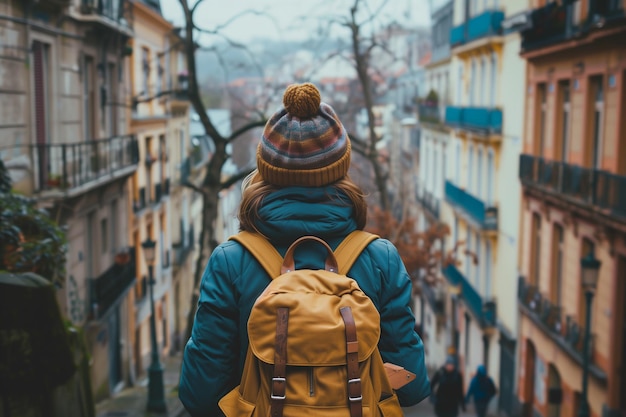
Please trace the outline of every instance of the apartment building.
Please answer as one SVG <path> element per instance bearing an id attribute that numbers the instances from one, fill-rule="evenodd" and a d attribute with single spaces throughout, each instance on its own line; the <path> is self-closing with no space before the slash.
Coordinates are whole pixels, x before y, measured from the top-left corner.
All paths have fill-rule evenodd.
<path id="1" fill-rule="evenodd" d="M 454 5 L 452 1 L 445 1 L 436 3 L 436 8 L 431 15 L 431 32 L 432 45 L 431 60 L 425 67 L 425 85 L 418 103 L 418 116 L 420 131 L 419 159 L 416 195 L 420 210 L 418 220 L 419 230 L 426 230 L 432 225 L 441 223 L 440 209 L 442 205 L 447 158 L 446 151 L 450 133 L 448 127 L 444 124 L 445 106 L 450 103 L 449 72 L 451 58 L 449 36 L 452 28 L 453 10 Z M 439 275 L 438 282 L 431 285 L 423 281 L 421 287 L 421 296 L 416 310 L 426 351 L 426 363 L 429 368 L 436 369 L 444 363 L 447 355 L 458 349 L 456 327 L 452 320 L 456 315 L 456 295 L 448 293 L 448 286 Z"/>
<path id="2" fill-rule="evenodd" d="M 0 119 L 1 157 L 10 171 L 16 190 L 35 199 L 38 205 L 47 208 L 67 232 L 68 248 L 65 283 L 58 291 L 62 314 L 76 326 L 84 329 L 92 360 L 91 385 L 97 400 L 122 387 L 129 375 L 131 329 L 128 325 L 133 314 L 128 295 L 136 280 L 135 266 L 136 257 L 125 231 L 129 226 L 125 213 L 129 205 L 127 178 L 136 172 L 139 160 L 137 138 L 127 130 L 124 94 L 128 87 L 129 43 L 133 33 L 133 10 L 131 2 L 98 0 L 34 1 L 7 0 L 0 4 Z"/>
<path id="3" fill-rule="evenodd" d="M 526 416 L 577 416 L 585 403 L 583 387 L 585 330 L 589 330 L 588 401 L 591 416 L 626 416 L 626 307 L 626 199 L 626 65 L 624 58 L 624 40 L 626 36 L 625 1 L 580 0 L 565 3 L 533 1 L 522 36 L 521 52 L 528 65 L 526 73 L 524 154 L 520 156 L 519 177 L 523 190 L 521 231 L 519 291 L 520 331 L 519 397 Z M 590 256 L 601 262 L 596 286 L 584 286 L 581 259 Z M 590 306 L 586 301 L 586 291 L 593 295 Z M 592 316 L 587 325 L 587 312 Z"/>
<path id="4" fill-rule="evenodd" d="M 129 129 L 137 138 L 139 164 L 130 181 L 129 196 L 133 203 L 128 212 L 129 224 L 127 230 L 129 242 L 136 248 L 137 270 L 137 280 L 133 293 L 133 314 L 129 322 L 132 335 L 134 377 L 139 378 L 145 375 L 150 364 L 151 344 L 150 321 L 151 311 L 150 288 L 152 284 L 158 354 L 165 354 L 170 352 L 175 319 L 173 285 L 172 232 L 173 228 L 170 192 L 172 173 L 170 149 L 177 146 L 176 142 L 184 128 L 178 119 L 185 117 L 186 111 L 167 88 L 170 77 L 171 63 L 170 57 L 173 25 L 161 15 L 160 2 L 156 0 L 143 0 L 134 3 L 134 36 L 132 40 L 132 54 L 130 58 L 130 85 L 128 97 L 130 104 Z M 148 239 L 156 242 L 156 254 L 152 278 L 145 260 L 141 244 Z"/>
<path id="5" fill-rule="evenodd" d="M 450 71 L 451 103 L 446 106 L 444 123 L 450 130 L 447 152 L 446 176 L 441 217 L 451 228 L 450 243 L 463 242 L 457 264 L 446 265 L 443 272 L 458 300 L 455 320 L 459 362 L 467 384 L 481 363 L 499 384 L 499 399 L 490 405 L 511 411 L 514 396 L 517 319 L 515 309 L 509 308 L 515 301 L 515 284 L 517 273 L 518 224 L 520 205 L 520 188 L 516 177 L 518 156 L 521 150 L 522 124 L 518 119 L 524 108 L 518 103 L 524 92 L 524 61 L 519 56 L 519 34 L 503 32 L 502 20 L 526 8 L 523 1 L 495 1 L 455 0 L 453 27 L 450 33 L 451 55 Z"/>

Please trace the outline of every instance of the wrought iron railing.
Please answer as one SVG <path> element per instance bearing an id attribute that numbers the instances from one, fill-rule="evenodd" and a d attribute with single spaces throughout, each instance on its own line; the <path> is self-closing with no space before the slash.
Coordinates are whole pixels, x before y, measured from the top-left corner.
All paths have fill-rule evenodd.
<path id="1" fill-rule="evenodd" d="M 535 187 L 605 211 L 609 214 L 621 217 L 626 217 L 626 176 L 615 174 L 609 172 L 567 163 L 545 159 L 534 155 L 522 154 L 520 158 L 519 176 L 523 185 Z"/>
<path id="2" fill-rule="evenodd" d="M 91 314 L 93 319 L 97 319 L 105 315 L 112 306 L 118 301 L 135 282 L 135 274 L 136 270 L 135 259 L 135 249 L 127 250 L 128 257 L 127 261 L 123 263 L 115 263 L 110 267 L 100 276 L 90 280 L 90 300 Z"/>
<path id="3" fill-rule="evenodd" d="M 138 161 L 138 146 L 136 138 L 133 134 L 83 142 L 54 144 L 36 144 L 30 145 L 32 159 L 36 175 L 36 191 L 58 190 L 72 191 L 104 178 L 111 178 L 117 173 L 136 165 Z"/>
<path id="4" fill-rule="evenodd" d="M 616 26 L 624 23 L 625 19 L 624 6 L 620 0 L 598 0 L 590 2 L 586 21 L 574 21 L 574 12 L 568 13 L 567 8 L 574 7 L 573 2 L 569 1 L 558 3 L 554 1 L 550 2 L 544 6 L 531 11 L 529 28 L 521 32 L 522 41 L 521 46 L 523 51 L 529 51 L 549 46 L 561 42 L 583 36 L 591 30 Z"/>
<path id="5" fill-rule="evenodd" d="M 566 346 L 578 354 L 582 356 L 583 347 L 584 327 L 580 326 L 574 318 L 569 315 L 563 316 L 562 308 L 555 304 L 542 294 L 536 286 L 531 284 L 523 277 L 519 277 L 518 282 L 518 298 L 519 302 L 527 313 L 536 323 L 540 323 L 543 327 L 553 339 Z M 593 337 L 589 342 L 593 344 Z"/>

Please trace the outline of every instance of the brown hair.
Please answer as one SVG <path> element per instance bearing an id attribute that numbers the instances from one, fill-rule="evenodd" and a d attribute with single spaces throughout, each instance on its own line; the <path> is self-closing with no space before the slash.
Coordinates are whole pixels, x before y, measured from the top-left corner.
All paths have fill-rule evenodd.
<path id="1" fill-rule="evenodd" d="M 253 173 L 243 182 L 242 200 L 240 204 L 238 216 L 240 223 L 240 230 L 260 233 L 255 222 L 259 219 L 259 208 L 261 207 L 264 197 L 280 189 L 279 187 L 269 184 Z M 338 191 L 336 198 L 329 196 L 334 201 L 342 203 L 339 192 L 343 192 L 351 202 L 353 207 L 355 220 L 357 224 L 357 229 L 363 230 L 367 219 L 367 205 L 365 201 L 365 196 L 362 190 L 346 175 L 341 179 L 330 185 Z"/>

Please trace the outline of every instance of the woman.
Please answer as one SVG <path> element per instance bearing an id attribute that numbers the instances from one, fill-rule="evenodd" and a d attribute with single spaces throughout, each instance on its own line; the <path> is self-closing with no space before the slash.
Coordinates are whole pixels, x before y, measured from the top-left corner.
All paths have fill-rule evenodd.
<path id="1" fill-rule="evenodd" d="M 288 86 L 283 97 L 283 106 L 266 124 L 257 152 L 257 170 L 245 182 L 239 213 L 240 230 L 262 233 L 284 257 L 288 246 L 301 236 L 314 235 L 323 239 L 334 249 L 351 232 L 365 227 L 367 211 L 363 193 L 348 177 L 351 147 L 346 131 L 331 107 L 321 101 L 319 91 L 312 83 Z M 270 280 L 256 259 L 238 243 L 230 240 L 220 245 L 212 254 L 202 278 L 200 298 L 192 333 L 185 349 L 179 391 L 180 400 L 192 416 L 222 416 L 217 402 L 239 383 L 248 346 L 247 321 L 253 304 Z M 378 345 L 383 360 L 399 365 L 416 374 L 417 378 L 397 391 L 401 406 L 414 405 L 429 395 L 429 383 L 424 362 L 423 344 L 414 330 L 414 318 L 411 308 L 411 282 L 395 247 L 387 240 L 377 239 L 364 250 L 348 274 L 356 279 L 360 287 L 372 300 L 381 315 L 381 337 Z M 320 244 L 305 244 L 296 252 L 295 261 L 298 268 L 323 269 L 326 254 Z"/>

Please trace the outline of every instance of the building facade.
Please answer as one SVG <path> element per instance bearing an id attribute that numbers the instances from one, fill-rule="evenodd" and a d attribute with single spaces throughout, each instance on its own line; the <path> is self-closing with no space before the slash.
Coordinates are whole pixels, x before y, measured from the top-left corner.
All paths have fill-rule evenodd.
<path id="1" fill-rule="evenodd" d="M 449 1 L 439 5 L 431 16 L 432 25 L 431 30 L 432 47 L 431 60 L 425 67 L 425 88 L 418 103 L 418 115 L 420 130 L 419 170 L 416 193 L 420 210 L 418 221 L 420 230 L 425 230 L 431 226 L 441 222 L 440 212 L 443 196 L 447 158 L 446 151 L 449 138 L 449 128 L 444 124 L 445 106 L 450 103 L 449 78 L 449 68 L 451 59 L 449 35 L 452 28 L 453 10 L 453 2 Z M 441 366 L 456 344 L 454 340 L 459 337 L 452 331 L 455 327 L 449 318 L 453 317 L 453 305 L 456 301 L 453 296 L 447 296 L 447 285 L 439 274 L 437 282 L 432 285 L 422 281 L 419 304 L 416 309 L 419 319 L 426 352 L 426 363 L 429 368 L 435 369 Z"/>
<path id="2" fill-rule="evenodd" d="M 450 246 L 460 244 L 455 263 L 445 265 L 443 271 L 455 299 L 452 314 L 454 340 L 460 367 L 465 377 L 466 386 L 480 364 L 484 365 L 499 385 L 499 398 L 490 405 L 512 414 L 514 397 L 517 314 L 510 306 L 515 300 L 514 286 L 517 274 L 518 228 L 520 193 L 517 178 L 517 162 L 521 148 L 522 124 L 518 119 L 523 109 L 518 102 L 524 91 L 524 62 L 519 56 L 519 34 L 503 31 L 502 23 L 505 18 L 526 8 L 525 2 L 456 0 L 454 4 L 454 18 L 450 38 L 451 51 L 450 76 L 451 103 L 446 106 L 444 123 L 450 129 L 441 219 L 451 227 Z"/>
<path id="3" fill-rule="evenodd" d="M 65 228 L 68 245 L 65 285 L 57 292 L 63 315 L 76 326 L 84 329 L 91 356 L 91 385 L 96 401 L 120 389 L 128 379 L 130 371 L 132 330 L 128 325 L 133 314 L 129 294 L 136 280 L 135 266 L 136 260 L 132 245 L 124 231 L 129 225 L 125 214 L 129 205 L 127 178 L 135 173 L 139 160 L 137 138 L 127 130 L 127 116 L 123 102 L 128 86 L 128 44 L 133 35 L 133 3 L 126 1 L 68 1 L 5 1 L 0 6 L 0 109 L 0 140 L 2 157 L 10 171 L 16 190 L 36 199 L 39 206 L 47 208 L 55 219 Z"/>
<path id="4" fill-rule="evenodd" d="M 587 326 L 591 334 L 589 359 L 588 400 L 592 416 L 622 416 L 626 414 L 626 280 L 626 203 L 624 199 L 626 180 L 626 64 L 624 58 L 624 41 L 626 37 L 625 2 L 580 0 L 564 4 L 533 1 L 526 28 L 522 32 L 522 55 L 527 61 L 527 78 L 524 145 L 524 153 L 520 158 L 519 178 L 523 188 L 519 291 L 520 331 L 519 398 L 527 415 L 556 416 L 578 416 L 582 401 L 584 336 Z M 590 308 L 591 320 L 587 325 L 588 306 L 582 281 L 581 259 L 591 254 L 601 262 L 599 277 Z"/>

